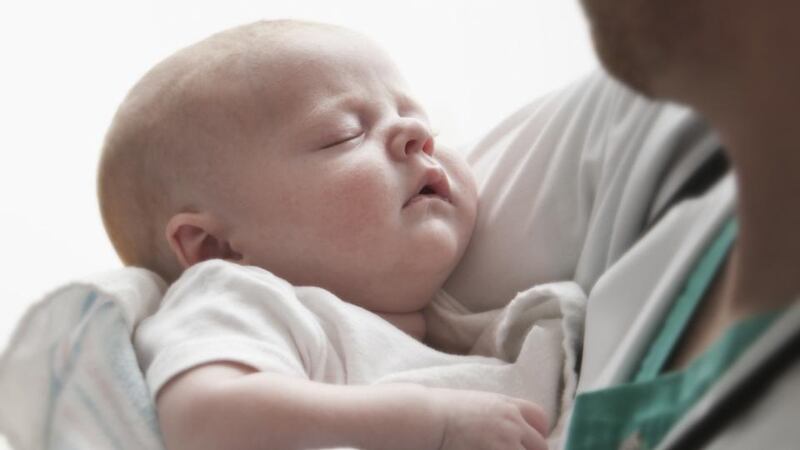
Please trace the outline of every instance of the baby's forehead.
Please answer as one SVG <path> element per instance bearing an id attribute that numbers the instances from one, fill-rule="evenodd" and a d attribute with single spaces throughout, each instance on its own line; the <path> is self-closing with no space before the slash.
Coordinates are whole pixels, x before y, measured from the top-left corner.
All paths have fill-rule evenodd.
<path id="1" fill-rule="evenodd" d="M 367 39 L 356 33 L 335 29 L 302 29 L 291 32 L 278 42 L 268 38 L 262 45 L 254 45 L 236 55 L 236 62 L 223 64 L 220 71 L 208 80 L 206 88 L 212 90 L 224 90 L 228 92 L 226 101 L 243 109 L 258 112 L 261 117 L 277 120 L 296 113 L 306 114 L 310 111 L 347 109 L 357 98 L 368 98 L 383 94 L 386 90 L 406 92 L 400 97 L 408 97 L 405 82 L 392 61 L 381 49 Z"/>
<path id="2" fill-rule="evenodd" d="M 284 30 L 279 33 L 269 33 L 253 37 L 238 36 L 235 32 L 232 36 L 216 37 L 199 45 L 186 71 L 199 75 L 200 87 L 213 92 L 238 91 L 243 94 L 240 99 L 233 95 L 227 97 L 239 101 L 250 99 L 257 95 L 276 97 L 287 92 L 287 86 L 297 85 L 306 90 L 328 86 L 337 79 L 366 77 L 377 72 L 391 72 L 395 68 L 383 51 L 364 37 L 351 31 L 322 25 L 312 25 Z"/>
<path id="3" fill-rule="evenodd" d="M 291 134 L 296 140 L 297 124 L 326 126 L 331 124 L 325 119 L 335 113 L 351 110 L 358 100 L 382 98 L 388 90 L 405 91 L 405 84 L 388 56 L 377 46 L 360 34 L 336 27 L 313 24 L 263 32 L 260 27 L 240 29 L 222 33 L 200 43 L 177 61 L 187 81 L 175 76 L 175 84 L 184 86 L 176 115 L 190 118 L 193 125 L 185 133 L 208 132 L 210 139 L 223 146 L 248 146 L 254 142 L 265 145 L 273 135 Z"/>

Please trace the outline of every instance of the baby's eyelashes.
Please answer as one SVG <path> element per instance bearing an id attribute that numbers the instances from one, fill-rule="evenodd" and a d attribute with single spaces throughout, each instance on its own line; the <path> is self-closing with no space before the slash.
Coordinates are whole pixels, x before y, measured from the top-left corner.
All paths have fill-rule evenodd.
<path id="1" fill-rule="evenodd" d="M 358 133 L 350 135 L 346 137 L 335 139 L 331 142 L 322 146 L 321 149 L 327 149 L 335 147 L 355 140 L 363 136 L 364 132 L 358 132 Z"/>

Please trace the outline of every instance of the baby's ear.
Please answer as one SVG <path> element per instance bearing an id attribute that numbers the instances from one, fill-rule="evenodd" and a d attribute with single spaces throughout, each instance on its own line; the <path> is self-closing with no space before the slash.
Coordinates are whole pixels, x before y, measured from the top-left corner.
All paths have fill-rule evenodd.
<path id="1" fill-rule="evenodd" d="M 168 222 L 165 231 L 167 240 L 173 253 L 184 270 L 197 263 L 211 259 L 223 259 L 235 261 L 242 259 L 242 255 L 234 251 L 227 240 L 220 235 L 218 223 L 213 217 L 205 213 L 195 213 L 185 212 L 174 215 Z"/>

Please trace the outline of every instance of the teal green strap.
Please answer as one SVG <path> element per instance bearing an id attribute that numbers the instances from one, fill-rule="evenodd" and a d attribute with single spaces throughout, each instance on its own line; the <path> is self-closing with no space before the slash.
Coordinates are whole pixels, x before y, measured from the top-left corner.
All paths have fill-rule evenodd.
<path id="1" fill-rule="evenodd" d="M 652 380 L 661 373 L 678 342 L 684 334 L 697 307 L 706 292 L 711 285 L 722 264 L 725 260 L 737 233 L 738 226 L 735 219 L 731 219 L 725 226 L 699 262 L 687 281 L 683 291 L 677 299 L 655 339 L 654 339 L 633 378 L 634 382 Z"/>
<path id="2" fill-rule="evenodd" d="M 573 411 L 566 448 L 570 450 L 608 450 L 623 448 L 634 441 L 640 445 L 633 448 L 655 448 L 679 419 L 685 415 L 708 390 L 734 363 L 771 325 L 784 312 L 778 309 L 742 320 L 725 331 L 724 335 L 684 369 L 659 375 L 651 380 L 622 384 L 578 395 Z"/>

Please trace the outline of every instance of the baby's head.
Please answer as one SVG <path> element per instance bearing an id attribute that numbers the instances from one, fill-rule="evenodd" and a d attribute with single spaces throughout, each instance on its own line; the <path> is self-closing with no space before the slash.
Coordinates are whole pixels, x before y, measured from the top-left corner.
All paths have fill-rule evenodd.
<path id="1" fill-rule="evenodd" d="M 255 23 L 219 33 L 166 59 L 142 78 L 122 104 L 109 131 L 99 169 L 99 194 L 102 216 L 115 249 L 126 264 L 151 268 L 170 282 L 191 265 L 213 257 L 265 268 L 296 285 L 320 286 L 353 303 L 377 312 L 400 313 L 420 310 L 455 267 L 471 236 L 476 214 L 476 194 L 473 178 L 463 158 L 435 144 L 425 112 L 412 98 L 399 72 L 385 53 L 361 35 L 334 26 L 288 21 Z"/>

